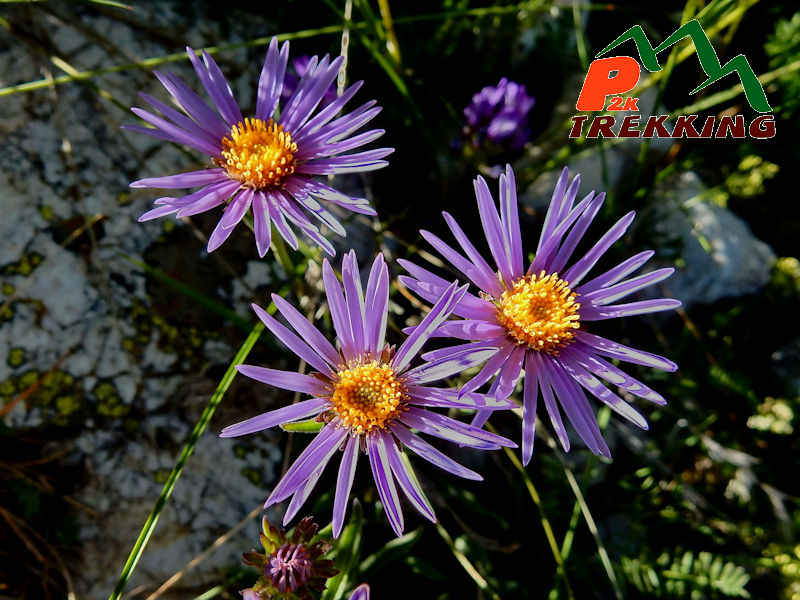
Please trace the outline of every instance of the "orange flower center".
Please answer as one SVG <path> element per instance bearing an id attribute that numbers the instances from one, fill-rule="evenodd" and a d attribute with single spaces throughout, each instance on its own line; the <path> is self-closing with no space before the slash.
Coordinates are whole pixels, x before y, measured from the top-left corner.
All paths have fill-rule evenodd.
<path id="1" fill-rule="evenodd" d="M 517 280 L 511 289 L 507 289 L 496 302 L 498 321 L 519 344 L 526 344 L 532 349 L 555 355 L 562 348 L 571 343 L 574 337 L 573 330 L 580 327 L 578 311 L 581 305 L 575 302 L 575 295 L 564 280 L 560 279 L 556 273 L 547 274 L 543 271 L 538 275 L 527 276 Z"/>
<path id="2" fill-rule="evenodd" d="M 408 397 L 404 385 L 396 378 L 392 369 L 387 365 L 373 361 L 350 368 L 339 370 L 330 401 L 334 411 L 342 422 L 357 434 L 367 433 L 374 428 L 383 428 L 387 422 L 401 412 Z"/>
<path id="3" fill-rule="evenodd" d="M 294 172 L 297 144 L 292 141 L 291 135 L 271 119 L 267 121 L 255 118 L 247 118 L 233 126 L 228 136 L 222 139 L 222 158 L 216 162 L 225 169 L 230 177 L 241 181 L 243 185 L 256 189 L 280 186 L 286 178 Z"/>

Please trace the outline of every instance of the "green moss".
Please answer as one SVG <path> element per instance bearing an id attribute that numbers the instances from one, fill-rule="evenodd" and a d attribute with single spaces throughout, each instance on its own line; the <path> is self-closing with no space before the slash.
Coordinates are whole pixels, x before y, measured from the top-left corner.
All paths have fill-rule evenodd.
<path id="1" fill-rule="evenodd" d="M 17 368 L 22 365 L 25 361 L 25 352 L 23 348 L 12 348 L 9 352 L 7 359 L 7 364 L 12 368 Z"/>
<path id="2" fill-rule="evenodd" d="M 43 205 L 39 207 L 39 211 L 42 217 L 47 221 L 52 221 L 54 217 L 54 213 L 53 208 L 47 205 Z"/>
<path id="3" fill-rule="evenodd" d="M 165 483 L 169 477 L 171 470 L 164 468 L 156 470 L 153 474 L 153 478 L 156 483 L 161 484 Z"/>
<path id="4" fill-rule="evenodd" d="M 128 414 L 130 410 L 130 406 L 124 404 L 121 399 L 115 386 L 109 382 L 104 381 L 99 383 L 93 388 L 92 392 L 97 400 L 97 411 L 99 415 L 116 418 L 124 416 Z"/>
<path id="5" fill-rule="evenodd" d="M 250 467 L 246 467 L 241 470 L 241 474 L 245 477 L 254 485 L 259 486 L 263 486 L 264 483 L 261 474 L 257 469 Z"/>
<path id="6" fill-rule="evenodd" d="M 69 416 L 81 408 L 81 401 L 76 395 L 65 395 L 64 396 L 60 396 L 55 399 L 55 406 L 60 416 Z"/>
<path id="7" fill-rule="evenodd" d="M 15 292 L 15 287 L 13 284 L 9 283 L 3 283 L 0 289 L 1 292 L 2 290 L 2 294 L 6 296 L 12 296 Z"/>
<path id="8" fill-rule="evenodd" d="M 36 252 L 31 252 L 25 255 L 24 255 L 17 261 L 0 267 L 0 274 L 7 275 L 20 275 L 26 277 L 30 275 L 39 265 L 44 260 L 44 256 Z"/>

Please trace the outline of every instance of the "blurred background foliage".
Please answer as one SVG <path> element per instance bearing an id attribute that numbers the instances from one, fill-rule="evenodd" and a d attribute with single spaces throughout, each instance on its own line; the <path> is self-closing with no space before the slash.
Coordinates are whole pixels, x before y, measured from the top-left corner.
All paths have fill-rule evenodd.
<path id="1" fill-rule="evenodd" d="M 541 225 L 548 178 L 564 164 L 590 169 L 582 190 L 596 184 L 610 194 L 594 233 L 632 208 L 640 212 L 633 233 L 609 253 L 609 262 L 651 246 L 662 264 L 674 264 L 691 278 L 673 292 L 687 304 L 675 317 L 626 319 L 597 329 L 613 338 L 673 358 L 681 370 L 669 375 L 638 368 L 634 374 L 669 399 L 667 407 L 645 407 L 651 431 L 636 432 L 601 409 L 598 413 L 615 457 L 611 462 L 595 458 L 578 444 L 568 456 L 555 447 L 541 422 L 536 454 L 525 475 L 503 452 L 462 456 L 486 474 L 484 484 L 463 484 L 416 463 L 441 521 L 435 528 L 408 512 L 408 535 L 392 540 L 374 489 L 358 476 L 354 493 L 361 500 L 332 556 L 344 573 L 331 582 L 326 598 L 341 598 L 359 582 L 370 582 L 374 598 L 717 598 L 800 599 L 800 494 L 796 413 L 800 410 L 800 261 L 800 205 L 796 200 L 800 96 L 800 13 L 793 1 L 738 0 L 597 3 L 536 0 L 522 3 L 463 0 L 386 0 L 256 2 L 169 2 L 179 20 L 218 22 L 218 37 L 199 44 L 245 43 L 253 83 L 265 49 L 246 40 L 279 33 L 308 32 L 292 42 L 292 55 L 340 52 L 342 20 L 350 13 L 347 79 L 366 79 L 366 95 L 380 100 L 386 144 L 397 148 L 389 168 L 359 182 L 379 212 L 380 222 L 360 221 L 349 242 L 396 257 L 428 258 L 418 228 L 442 232 L 441 210 L 451 211 L 476 239 L 480 230 L 470 179 L 510 160 L 517 171 L 529 252 Z M 122 404 L 111 385 L 98 381 L 88 390 L 60 367 L 27 370 L 19 351 L 7 353 L 8 374 L 0 378 L 3 416 L 35 406 L 49 407 L 55 417 L 35 427 L 0 426 L 0 598 L 60 597 L 76 588 L 82 544 L 75 513 L 94 510 L 71 496 L 94 475 L 64 457 L 52 442 L 76 438 L 91 405 L 101 426 L 136 435 L 138 420 L 148 419 L 144 403 Z M 776 73 L 764 86 L 777 118 L 777 136 L 770 140 L 591 141 L 566 138 L 588 59 L 633 23 L 641 24 L 655 44 L 676 29 L 682 18 L 700 15 L 722 61 L 743 52 L 759 76 Z M 130 262 L 147 280 L 148 302 L 130 309 L 137 328 L 125 351 L 137 356 L 157 329 L 162 349 L 219 380 L 225 367 L 198 354 L 201 341 L 212 337 L 239 347 L 253 318 L 230 305 L 218 274 L 187 226 L 168 223 L 151 246 Z M 155 37 L 171 54 L 183 51 L 181 33 L 148 27 L 141 14 L 159 3 L 74 2 L 2 2 L 0 47 L 26 49 L 48 78 L 90 68 L 67 63 L 51 45 L 49 27 L 77 27 L 86 42 L 108 55 L 106 66 L 128 63 L 128 56 L 115 53 L 115 41 L 88 25 L 93 14 L 127 23 L 138 35 Z M 536 102 L 529 114 L 530 142 L 521 150 L 473 146 L 463 135 L 465 105 L 485 86 L 496 85 L 502 76 L 524 85 Z M 729 77 L 692 98 L 687 93 L 703 79 L 691 52 L 657 82 L 652 114 L 667 114 L 737 84 Z M 320 303 L 318 255 L 294 254 L 294 274 L 270 263 L 271 280 L 252 299 L 263 302 L 266 290 L 292 295 L 308 310 Z M 753 285 L 736 282 L 713 294 L 715 269 L 737 271 L 736 239 L 723 238 L 731 218 L 765 245 L 757 266 L 766 276 Z M 170 590 L 164 597 L 235 597 L 257 574 L 232 560 L 226 568 L 194 567 L 214 584 Z M 53 240 L 90 262 L 104 223 L 53 224 Z M 135 91 L 120 99 L 104 88 L 102 73 L 61 85 L 83 85 L 102 111 L 123 123 Z M 0 320 L 11 320 L 14 278 L 43 258 L 29 253 L 0 267 L 4 284 Z M 244 263 L 256 259 L 248 231 L 238 231 L 238 241 L 220 251 L 238 276 Z M 421 310 L 402 289 L 392 289 L 393 329 L 415 322 Z M 311 506 L 322 523 L 331 512 L 334 475 L 328 472 Z M 754 114 L 740 94 L 701 110 L 701 115 Z M 263 335 L 248 362 L 270 364 L 282 359 L 281 349 Z M 228 421 L 254 412 L 241 387 L 224 414 Z M 517 438 L 519 418 L 511 412 L 491 419 L 497 430 Z M 14 89 L 22 80 L 3 80 L 0 101 L 48 92 Z M 686 249 L 689 238 L 717 262 L 707 263 Z M 273 482 L 256 467 L 249 476 L 266 490 Z M 128 597 L 142 597 L 162 582 L 152 581 Z M 297 447 L 277 438 L 281 452 L 297 453 Z M 256 16 L 269 22 L 268 31 L 249 24 Z M 245 528 L 257 544 L 257 518 Z M 681 188 L 688 175 L 703 184 Z M 196 422 L 200 409 L 187 409 L 186 416 Z M 709 278 L 701 294 L 691 285 Z M 208 221 L 198 217 L 198 229 L 208 232 Z M 718 220 L 708 228 L 697 214 Z M 229 40 L 228 23 L 240 24 Z"/>

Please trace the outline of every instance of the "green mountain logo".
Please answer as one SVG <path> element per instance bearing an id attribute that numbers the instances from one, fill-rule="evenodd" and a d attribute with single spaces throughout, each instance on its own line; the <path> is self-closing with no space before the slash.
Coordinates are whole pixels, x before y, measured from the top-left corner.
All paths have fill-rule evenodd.
<path id="1" fill-rule="evenodd" d="M 621 44 L 632 39 L 636 45 L 641 62 L 647 70 L 653 72 L 662 70 L 656 55 L 686 37 L 691 37 L 701 67 L 709 78 L 689 93 L 694 94 L 734 72 L 738 74 L 748 102 L 755 111 L 763 113 L 772 111 L 762 86 L 743 54 L 738 55 L 722 65 L 708 37 L 697 20 L 693 19 L 683 25 L 656 47 L 652 46 L 646 34 L 640 25 L 634 25 L 622 34 L 597 54 L 597 58 L 608 53 Z"/>

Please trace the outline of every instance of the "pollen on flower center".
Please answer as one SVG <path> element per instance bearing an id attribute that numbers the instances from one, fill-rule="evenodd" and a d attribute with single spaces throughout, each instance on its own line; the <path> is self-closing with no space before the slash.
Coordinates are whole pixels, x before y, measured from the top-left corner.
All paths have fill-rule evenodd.
<path id="1" fill-rule="evenodd" d="M 575 302 L 575 295 L 564 280 L 554 273 L 547 274 L 543 271 L 536 275 L 531 275 L 519 279 L 496 300 L 497 320 L 519 344 L 526 344 L 532 349 L 552 354 L 556 354 L 573 340 L 574 335 L 573 331 L 580 326 L 578 311 L 581 305 Z"/>
<path id="2" fill-rule="evenodd" d="M 405 387 L 395 376 L 393 370 L 387 365 L 372 361 L 350 368 L 345 368 L 338 372 L 332 395 L 330 401 L 336 414 L 342 422 L 356 433 L 360 434 L 368 432 L 374 428 L 383 428 L 387 422 L 401 411 L 407 399 Z"/>
<path id="3" fill-rule="evenodd" d="M 290 134 L 271 119 L 267 121 L 256 118 L 246 118 L 231 128 L 230 132 L 222 141 L 222 159 L 217 159 L 217 164 L 225 169 L 231 178 L 239 180 L 246 186 L 256 189 L 280 186 L 286 178 L 294 172 L 297 147 Z"/>

